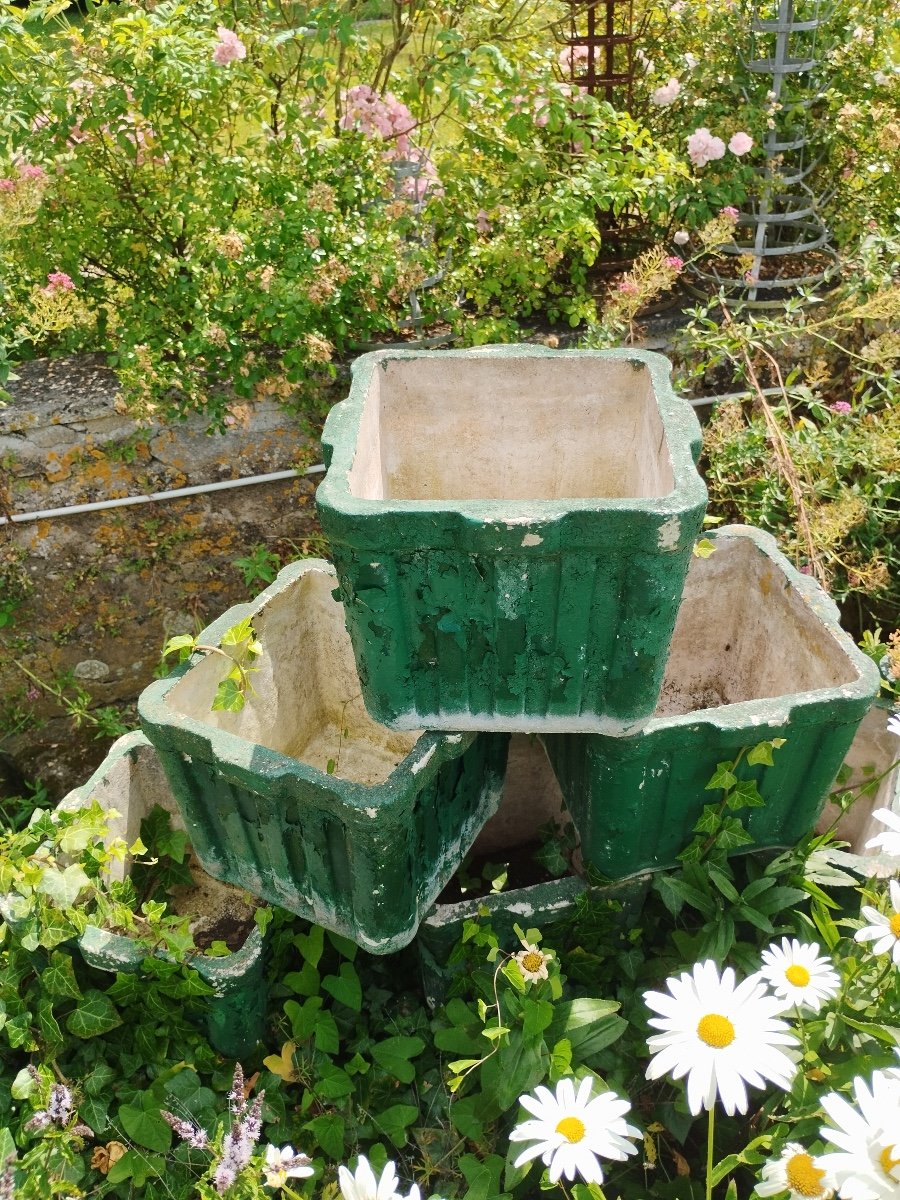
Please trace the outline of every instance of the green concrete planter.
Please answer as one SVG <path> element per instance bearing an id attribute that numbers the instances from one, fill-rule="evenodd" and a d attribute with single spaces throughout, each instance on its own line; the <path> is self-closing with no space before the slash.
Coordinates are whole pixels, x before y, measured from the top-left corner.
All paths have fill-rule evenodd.
<path id="1" fill-rule="evenodd" d="M 332 548 L 366 706 L 374 718 L 396 729 L 624 732 L 639 725 L 653 713 L 691 552 L 705 510 L 706 492 L 695 466 L 701 435 L 692 408 L 671 391 L 668 361 L 656 354 L 629 350 L 575 352 L 514 345 L 462 351 L 380 352 L 358 358 L 349 397 L 330 412 L 323 437 L 328 472 L 316 495 L 320 518 Z"/>
<path id="2" fill-rule="evenodd" d="M 860 724 L 845 760 L 850 775 L 840 788 L 855 788 L 877 778 L 879 781 L 860 793 L 852 807 L 841 816 L 836 805 L 826 804 L 815 828 L 823 832 L 837 820 L 836 833 L 839 839 L 848 843 L 847 850 L 833 850 L 829 852 L 836 863 L 862 876 L 890 876 L 896 872 L 896 860 L 878 852 L 878 848 L 867 848 L 867 843 L 886 827 L 872 815 L 876 809 L 885 809 L 900 817 L 900 764 L 890 769 L 900 758 L 900 740 L 885 727 L 893 708 L 888 701 L 878 700 Z"/>
<path id="3" fill-rule="evenodd" d="M 340 604 L 333 597 L 334 569 L 323 561 L 309 560 L 289 565 L 254 603 L 230 609 L 203 633 L 200 641 L 215 645 L 233 623 L 250 614 L 263 649 L 253 691 L 240 713 L 211 711 L 211 703 L 226 665 L 220 655 L 200 656 L 146 689 L 138 703 L 142 725 L 158 750 L 197 855 L 208 872 L 351 939 L 372 953 L 389 953 L 405 945 L 498 804 L 508 739 L 499 735 L 479 737 L 471 733 L 393 732 L 374 722 L 365 711 Z"/>
<path id="4" fill-rule="evenodd" d="M 267 1000 L 264 970 L 264 944 L 259 928 L 252 924 L 241 947 L 226 957 L 209 957 L 197 953 L 188 964 L 214 991 L 200 1001 L 205 1007 L 206 1032 L 211 1044 L 222 1054 L 237 1059 L 252 1052 L 263 1035 Z M 138 837 L 142 820 L 157 804 L 172 814 L 172 827 L 183 828 L 170 788 L 152 746 L 141 733 L 130 733 L 116 741 L 102 764 L 86 783 L 66 796 L 60 807 L 80 808 L 95 800 L 105 809 L 115 810 L 119 815 L 109 820 L 110 838 L 122 837 L 130 846 Z M 239 890 L 210 878 L 194 867 L 196 886 L 175 899 L 175 908 L 190 918 L 195 937 L 224 919 L 252 919 L 253 909 Z M 140 974 L 147 949 L 131 938 L 88 925 L 77 944 L 88 965 L 111 973 Z M 130 860 L 112 865 L 120 879 L 129 870 Z"/>
<path id="5" fill-rule="evenodd" d="M 585 862 L 614 880 L 640 870 L 673 866 L 710 794 L 703 789 L 720 762 L 767 738 L 786 738 L 773 767 L 751 769 L 767 805 L 746 812 L 747 827 L 758 846 L 791 845 L 811 829 L 854 735 L 878 691 L 878 670 L 839 627 L 837 608 L 812 579 L 797 572 L 777 549 L 773 538 L 757 530 L 736 525 L 711 535 L 716 551 L 707 559 L 695 558 L 691 564 L 657 712 L 640 733 L 630 736 L 542 737 L 580 839 Z"/>

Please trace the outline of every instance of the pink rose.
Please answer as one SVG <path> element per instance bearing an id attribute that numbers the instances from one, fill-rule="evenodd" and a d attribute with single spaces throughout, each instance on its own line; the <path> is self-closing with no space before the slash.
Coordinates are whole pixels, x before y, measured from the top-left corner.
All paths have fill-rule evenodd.
<path id="1" fill-rule="evenodd" d="M 212 58 L 217 65 L 226 65 L 236 60 L 243 60 L 246 56 L 246 48 L 238 37 L 236 33 L 220 25 L 217 30 L 218 41 L 214 48 Z"/>
<path id="2" fill-rule="evenodd" d="M 728 150 L 736 156 L 741 156 L 745 154 L 753 147 L 754 143 L 753 139 L 745 132 L 739 131 L 733 135 L 728 144 Z"/>
<path id="3" fill-rule="evenodd" d="M 724 156 L 726 148 L 722 139 L 712 135 L 708 128 L 700 127 L 687 138 L 688 155 L 695 166 L 700 167 L 711 161 L 720 159 Z"/>
<path id="4" fill-rule="evenodd" d="M 666 106 L 671 104 L 678 96 L 681 90 L 681 86 L 677 78 L 671 77 L 666 84 L 659 87 L 650 96 L 651 102 L 658 106 Z"/>

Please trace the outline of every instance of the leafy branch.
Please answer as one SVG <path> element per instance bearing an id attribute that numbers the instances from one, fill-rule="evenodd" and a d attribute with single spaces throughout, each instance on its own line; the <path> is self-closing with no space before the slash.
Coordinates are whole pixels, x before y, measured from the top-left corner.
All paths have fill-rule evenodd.
<path id="1" fill-rule="evenodd" d="M 174 652 L 179 655 L 179 663 L 188 660 L 194 653 L 215 654 L 224 657 L 230 665 L 226 674 L 218 683 L 211 707 L 213 711 L 225 711 L 238 712 L 243 709 L 248 694 L 255 693 L 250 681 L 250 675 L 259 668 L 252 663 L 263 653 L 262 645 L 257 638 L 252 622 L 252 618 L 248 616 L 225 631 L 219 645 L 208 645 L 200 642 L 198 638 L 188 634 L 176 635 L 167 641 L 162 652 L 163 659 Z"/>

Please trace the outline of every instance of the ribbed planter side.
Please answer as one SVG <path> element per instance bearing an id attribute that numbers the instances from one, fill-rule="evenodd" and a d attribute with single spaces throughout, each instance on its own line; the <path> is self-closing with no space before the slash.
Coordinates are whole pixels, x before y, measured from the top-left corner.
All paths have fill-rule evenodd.
<path id="1" fill-rule="evenodd" d="M 793 569 L 767 533 L 737 525 L 712 534 L 716 552 L 691 564 L 657 713 L 641 732 L 627 737 L 542 737 L 580 839 L 585 862 L 614 880 L 641 870 L 673 866 L 705 804 L 716 797 L 703 789 L 721 762 L 767 738 L 786 738 L 771 767 L 741 768 L 742 777 L 755 778 L 767 804 L 741 814 L 757 846 L 791 845 L 813 827 L 831 783 L 878 688 L 878 671 L 839 627 L 837 609 L 815 582 Z"/>
<path id="2" fill-rule="evenodd" d="M 252 1052 L 263 1035 L 268 990 L 264 973 L 264 939 L 255 925 L 240 948 L 226 957 L 209 957 L 198 953 L 185 964 L 213 988 L 213 994 L 200 1000 L 205 1009 L 205 1031 L 213 1047 L 228 1057 L 239 1058 Z M 115 742 L 103 763 L 85 784 L 67 795 L 59 806 L 75 810 L 96 801 L 106 810 L 115 810 L 119 815 L 109 820 L 109 838 L 122 837 L 131 845 L 138 836 L 142 819 L 157 805 L 172 814 L 173 828 L 183 826 L 154 748 L 141 733 L 129 733 Z M 145 946 L 130 938 L 89 925 L 77 942 L 85 961 L 95 968 L 114 973 L 139 974 L 148 952 Z M 220 900 L 222 912 L 237 904 L 245 905 L 242 896 L 228 885 L 215 883 L 211 890 Z M 113 864 L 113 870 L 121 879 L 130 867 L 129 861 Z M 158 957 L 169 960 L 167 953 L 156 952 Z"/>
<path id="3" fill-rule="evenodd" d="M 693 410 L 672 392 L 667 360 L 639 351 L 560 352 L 527 346 L 502 346 L 473 351 L 382 352 L 357 359 L 350 396 L 330 412 L 323 439 L 329 470 L 316 495 L 320 519 L 332 546 L 366 707 L 376 719 L 396 729 L 623 731 L 638 725 L 653 712 L 693 544 L 705 509 L 706 492 L 695 466 L 701 438 Z"/>
<path id="4" fill-rule="evenodd" d="M 240 713 L 213 712 L 210 705 L 225 668 L 220 655 L 200 656 L 145 691 L 138 705 L 143 726 L 158 750 L 196 852 L 208 872 L 352 939 L 372 953 L 390 953 L 406 944 L 499 802 L 507 743 L 506 737 L 427 733 L 393 734 L 366 717 L 340 606 L 333 598 L 334 571 L 328 563 L 310 560 L 287 566 L 254 603 L 229 610 L 201 635 L 203 643 L 215 645 L 233 623 L 251 614 L 263 651 L 253 693 Z"/>

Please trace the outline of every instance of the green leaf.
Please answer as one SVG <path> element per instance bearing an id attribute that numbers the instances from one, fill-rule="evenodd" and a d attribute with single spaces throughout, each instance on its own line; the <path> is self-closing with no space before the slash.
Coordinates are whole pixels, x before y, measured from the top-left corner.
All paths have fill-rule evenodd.
<path id="1" fill-rule="evenodd" d="M 327 992 L 336 1000 L 355 1012 L 360 1012 L 362 1003 L 362 987 L 355 968 L 351 963 L 345 962 L 340 965 L 339 976 L 329 975 L 322 980 L 322 989 Z"/>
<path id="2" fill-rule="evenodd" d="M 143 1189 L 150 1177 L 161 1178 L 165 1168 L 165 1161 L 157 1157 L 150 1157 L 136 1150 L 128 1150 L 110 1169 L 107 1176 L 107 1182 L 115 1184 L 131 1180 L 137 1189 Z"/>
<path id="3" fill-rule="evenodd" d="M 510 1194 L 501 1191 L 501 1179 L 505 1164 L 504 1159 L 495 1154 L 477 1157 L 471 1153 L 460 1156 L 457 1164 L 468 1185 L 468 1190 L 464 1193 L 463 1200 L 502 1200 Z"/>
<path id="4" fill-rule="evenodd" d="M 162 651 L 162 656 L 165 657 L 172 653 L 179 652 L 183 650 L 192 651 L 196 643 L 196 638 L 188 634 L 182 634 L 171 637 L 165 644 Z"/>
<path id="5" fill-rule="evenodd" d="M 285 975 L 282 981 L 286 987 L 295 993 L 306 997 L 318 994 L 320 987 L 320 978 L 317 970 L 310 962 L 304 962 L 300 971 L 290 972 Z"/>
<path id="6" fill-rule="evenodd" d="M 11 1085 L 10 1094 L 13 1099 L 21 1100 L 29 1098 L 33 1093 L 37 1085 L 36 1081 L 27 1068 L 22 1068 L 15 1077 Z"/>
<path id="7" fill-rule="evenodd" d="M 92 1038 L 106 1033 L 122 1024 L 122 1020 L 115 1006 L 105 993 L 95 989 L 85 992 L 82 999 L 66 1019 L 66 1028 L 77 1037 L 84 1039 Z"/>
<path id="8" fill-rule="evenodd" d="M 733 810 L 745 807 L 762 807 L 765 803 L 754 780 L 741 780 L 736 783 L 727 800 L 728 807 Z"/>
<path id="9" fill-rule="evenodd" d="M 693 555 L 700 558 L 705 559 L 711 556 L 715 551 L 716 547 L 709 539 L 704 538 L 698 540 L 693 547 Z"/>
<path id="10" fill-rule="evenodd" d="M 865 1033 L 874 1038 L 885 1043 L 893 1048 L 900 1044 L 900 1027 L 891 1026 L 873 1022 L 867 1022 L 856 1020 L 844 1014 L 843 1019 L 846 1024 L 860 1032 Z"/>
<path id="11" fill-rule="evenodd" d="M 97 1134 L 104 1132 L 109 1124 L 108 1111 L 110 1102 L 108 1098 L 97 1096 L 87 1095 L 80 1104 L 78 1110 L 79 1118 L 83 1121 Z"/>
<path id="12" fill-rule="evenodd" d="M 148 1111 L 140 1107 L 129 1105 L 121 1105 L 118 1110 L 118 1120 L 129 1137 L 140 1146 L 150 1150 L 165 1153 L 170 1149 L 172 1138 L 172 1130 L 158 1112 Z"/>
<path id="13" fill-rule="evenodd" d="M 65 1039 L 53 1011 L 53 1000 L 47 997 L 39 997 L 36 1008 L 36 1023 L 46 1050 L 52 1058 L 64 1043 Z"/>
<path id="14" fill-rule="evenodd" d="M 314 1089 L 318 1096 L 328 1100 L 338 1100 L 352 1094 L 355 1088 L 352 1078 L 347 1072 L 328 1062 L 317 1067 L 317 1078 L 315 1082 Z"/>
<path id="15" fill-rule="evenodd" d="M 315 1118 L 306 1123 L 303 1128 L 311 1132 L 317 1144 L 326 1155 L 333 1160 L 340 1160 L 344 1158 L 345 1150 L 345 1134 L 346 1124 L 344 1118 L 336 1113 L 326 1113 Z"/>
<path id="16" fill-rule="evenodd" d="M 75 977 L 71 956 L 60 951 L 53 951 L 50 956 L 49 964 L 41 976 L 41 985 L 47 995 L 61 998 L 80 999 L 82 994 Z"/>
<path id="17" fill-rule="evenodd" d="M 91 880 L 79 864 L 71 864 L 62 871 L 54 867 L 46 867 L 35 890 L 46 895 L 60 908 L 68 908 L 72 906 L 83 888 L 91 886 Z"/>
<path id="18" fill-rule="evenodd" d="M 385 1134 L 398 1149 L 403 1147 L 408 1140 L 406 1131 L 419 1116 L 419 1109 L 413 1105 L 403 1104 L 395 1104 L 374 1115 L 373 1120 L 375 1127 Z"/>
<path id="19" fill-rule="evenodd" d="M 239 712 L 244 708 L 245 698 L 237 681 L 229 676 L 219 682 L 211 708 L 214 711 L 222 711 Z"/>
<path id="20" fill-rule="evenodd" d="M 324 948 L 324 929 L 320 926 L 310 926 L 309 934 L 296 934 L 293 939 L 294 944 L 300 952 L 305 961 L 313 967 L 317 967 Z"/>
<path id="21" fill-rule="evenodd" d="M 410 1061 L 424 1050 L 425 1042 L 418 1037 L 394 1036 L 374 1045 L 371 1049 L 371 1056 L 386 1072 L 403 1083 L 411 1083 L 415 1077 L 415 1069 Z"/>
<path id="22" fill-rule="evenodd" d="M 732 761 L 724 761 L 717 764 L 717 768 L 715 773 L 705 787 L 705 790 L 730 790 L 737 783 L 737 778 L 733 773 L 732 769 L 734 765 Z"/>

